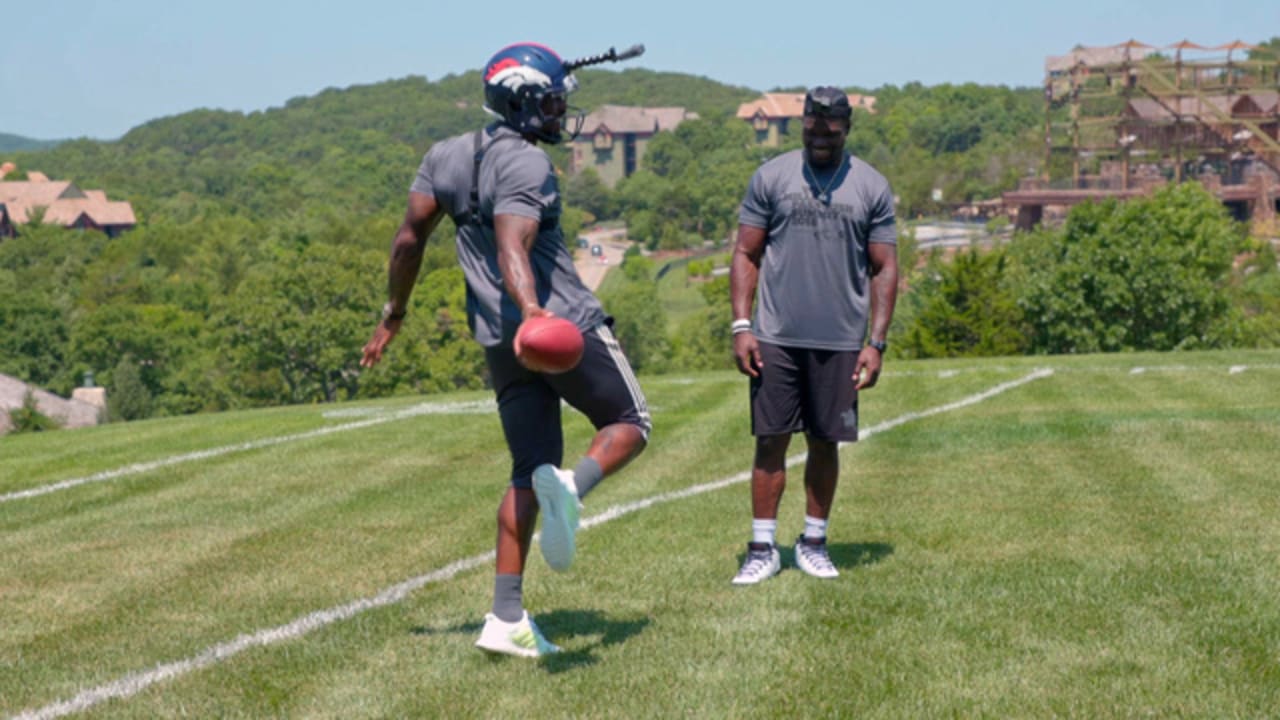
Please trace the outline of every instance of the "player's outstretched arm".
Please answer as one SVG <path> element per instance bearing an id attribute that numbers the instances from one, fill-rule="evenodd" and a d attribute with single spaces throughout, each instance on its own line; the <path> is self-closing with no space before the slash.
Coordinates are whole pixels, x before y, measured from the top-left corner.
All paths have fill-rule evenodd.
<path id="1" fill-rule="evenodd" d="M 425 244 L 443 214 L 441 209 L 434 197 L 410 191 L 405 217 L 392 242 L 388 267 L 388 301 L 384 309 L 383 316 L 363 350 L 361 366 L 372 367 L 380 361 L 385 348 L 400 330 L 412 290 L 421 266 Z"/>

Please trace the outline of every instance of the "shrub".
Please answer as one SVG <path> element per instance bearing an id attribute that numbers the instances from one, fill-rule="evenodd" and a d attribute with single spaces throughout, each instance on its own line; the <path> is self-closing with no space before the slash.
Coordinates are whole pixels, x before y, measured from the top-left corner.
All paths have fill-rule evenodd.
<path id="1" fill-rule="evenodd" d="M 111 419 L 129 421 L 148 417 L 151 413 L 153 398 L 143 381 L 137 360 L 131 355 L 126 354 L 117 365 L 112 374 L 112 385 L 109 404 Z"/>
<path id="2" fill-rule="evenodd" d="M 59 429 L 60 427 L 56 421 L 39 412 L 36 405 L 33 393 L 29 389 L 24 397 L 23 406 L 9 413 L 14 433 L 33 432 L 38 432 Z"/>

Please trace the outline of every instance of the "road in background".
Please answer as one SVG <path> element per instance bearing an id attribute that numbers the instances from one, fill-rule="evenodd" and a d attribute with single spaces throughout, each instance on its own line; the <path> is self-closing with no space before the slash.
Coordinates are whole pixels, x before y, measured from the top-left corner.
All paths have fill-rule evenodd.
<path id="1" fill-rule="evenodd" d="M 578 247 L 577 238 L 571 240 L 575 266 L 585 285 L 594 292 L 603 281 L 609 269 L 621 265 L 624 254 L 630 245 L 626 238 L 626 228 L 618 229 L 600 229 L 589 231 L 583 231 L 578 237 L 587 238 L 587 247 Z M 602 255 L 596 256 L 591 254 L 591 248 L 596 245 L 601 246 Z"/>

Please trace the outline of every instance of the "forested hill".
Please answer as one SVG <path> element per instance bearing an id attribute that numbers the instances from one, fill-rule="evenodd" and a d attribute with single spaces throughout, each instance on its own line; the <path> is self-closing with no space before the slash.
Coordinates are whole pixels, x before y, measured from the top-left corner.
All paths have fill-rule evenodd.
<path id="1" fill-rule="evenodd" d="M 197 206 L 218 205 L 228 212 L 262 218 L 293 212 L 314 202 L 356 214 L 388 211 L 401 202 L 417 161 L 432 142 L 486 123 L 479 71 L 432 80 L 417 76 L 342 89 L 328 89 L 313 96 L 290 99 L 281 107 L 250 113 L 203 109 L 146 122 L 113 142 L 75 140 L 48 151 L 17 157 L 20 168 L 41 170 L 51 177 L 71 179 L 83 186 L 106 188 L 111 196 L 132 200 L 145 218 L 156 213 L 177 218 L 190 217 Z M 759 92 L 688 75 L 634 69 L 623 71 L 586 70 L 579 73 L 582 88 L 572 100 L 587 111 L 604 103 L 684 106 L 706 117 L 725 117 Z"/>
<path id="2" fill-rule="evenodd" d="M 402 335 L 381 365 L 362 371 L 359 354 L 385 300 L 387 248 L 404 212 L 406 191 L 424 150 L 433 142 L 485 123 L 478 71 L 432 81 L 415 77 L 322 92 L 261 112 L 194 111 L 149 122 L 110 142 L 75 140 L 41 151 L 4 154 L 23 171 L 37 170 L 133 203 L 139 226 L 115 238 L 31 222 L 0 246 L 0 371 L 66 396 L 90 370 L 113 398 L 112 415 L 124 419 L 222 409 L 481 387 L 486 378 L 483 354 L 465 326 L 465 289 L 446 224 L 428 246 Z M 1048 232 L 1021 244 L 1026 260 L 997 254 L 917 268 L 904 242 L 911 293 L 901 300 L 889 344 L 920 356 L 1133 350 L 1227 346 L 1280 336 L 1272 291 L 1240 283 L 1242 301 L 1224 294 L 1239 238 L 1215 198 L 1184 185 L 1181 191 L 1153 201 L 1079 211 L 1072 247 L 1097 247 L 1097 257 L 1079 250 L 1064 262 L 1059 237 Z M 620 220 L 631 239 L 653 251 L 700 247 L 731 238 L 747 182 L 763 160 L 801 144 L 796 131 L 778 149 L 758 146 L 751 125 L 733 117 L 737 106 L 760 93 L 696 77 L 631 69 L 585 71 L 574 103 L 589 111 L 603 103 L 688 107 L 702 117 L 652 138 L 638 171 L 609 189 L 593 171 L 563 177 L 565 236 L 594 220 Z M 874 115 L 857 110 L 847 145 L 892 180 L 899 218 L 940 211 L 933 189 L 952 201 L 993 196 L 1042 162 L 1043 100 L 1038 88 L 910 84 L 869 89 L 878 98 Z M 722 276 L 684 284 L 692 305 L 673 329 L 645 258 L 622 265 L 622 283 L 602 296 L 638 372 L 726 368 L 730 312 L 728 280 Z M 1160 323 L 1134 313 L 1127 300 L 1137 289 L 1152 298 Z M 1117 282 L 1133 280 L 1134 288 L 1095 287 L 1098 267 Z M 551 148 L 552 159 L 563 168 L 567 149 Z M 1120 255 L 1111 266 L 1102 253 L 1111 247 Z M 1258 273 L 1257 281 L 1274 283 L 1275 273 Z M 1133 256 L 1146 273 L 1134 278 Z M 1162 295 L 1152 288 L 1181 284 Z"/>
<path id="3" fill-rule="evenodd" d="M 433 82 L 418 76 L 341 89 L 329 88 L 313 96 L 292 98 L 282 107 L 249 114 L 217 112 L 203 116 L 198 112 L 152 121 L 132 130 L 120 140 L 130 150 L 172 148 L 189 155 L 208 145 L 239 141 L 254 151 L 287 145 L 299 138 L 333 137 L 347 131 L 375 131 L 405 145 L 423 145 L 476 126 L 485 120 L 480 72 L 473 71 L 460 75 L 450 75 Z M 581 89 L 572 95 L 571 102 L 588 110 L 603 104 L 684 106 L 707 117 L 732 113 L 739 103 L 759 95 L 755 90 L 731 87 L 708 79 L 679 74 L 637 70 L 618 72 L 579 70 Z"/>
<path id="4" fill-rule="evenodd" d="M 55 146 L 61 142 L 60 140 L 37 140 L 17 135 L 0 132 L 0 153 L 30 150 L 36 150 Z"/>
<path id="5" fill-rule="evenodd" d="M 115 141 L 72 140 L 49 150 L 6 154 L 23 171 L 37 170 L 133 203 L 140 225 L 116 239 L 49 227 L 24 226 L 18 237 L 0 241 L 0 325 L 15 332 L 0 334 L 0 371 L 67 396 L 88 369 L 109 389 L 124 417 L 477 386 L 484 378 L 483 357 L 465 329 L 464 288 L 450 241 L 430 243 L 412 304 L 410 326 L 391 359 L 371 372 L 360 372 L 358 350 L 384 300 L 387 245 L 403 215 L 407 189 L 423 153 L 433 142 L 486 123 L 479 71 L 432 80 L 414 77 L 321 92 L 252 114 L 204 109 L 146 122 Z M 622 220 L 631 238 L 654 250 L 678 249 L 725 241 L 736 225 L 737 209 L 752 173 L 766 157 L 800 145 L 794 131 L 780 149 L 757 146 L 751 125 L 734 117 L 737 106 L 760 92 L 678 73 L 585 70 L 573 103 L 587 111 L 605 103 L 686 107 L 702 116 L 652 139 L 638 172 L 609 190 L 593 172 L 563 178 L 566 236 L 592 220 Z M 941 183 L 949 197 L 984 196 L 1003 188 L 1037 156 L 1042 103 L 1038 90 L 971 85 L 880 87 L 875 115 L 859 111 L 848 145 L 892 179 L 904 217 L 929 208 L 930 192 Z M 656 316 L 617 330 L 629 348 L 650 348 L 652 358 L 635 357 L 637 370 L 651 371 L 670 355 L 672 367 L 718 367 L 726 362 L 721 334 L 728 314 L 728 287 L 714 286 L 704 312 L 666 344 L 667 319 Z M 645 293 L 608 301 L 658 308 L 651 283 Z M 549 149 L 558 167 L 568 164 L 566 147 Z"/>

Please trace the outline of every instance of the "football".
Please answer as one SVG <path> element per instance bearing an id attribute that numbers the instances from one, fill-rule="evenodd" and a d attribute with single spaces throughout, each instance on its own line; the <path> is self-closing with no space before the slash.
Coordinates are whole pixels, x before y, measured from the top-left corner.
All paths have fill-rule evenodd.
<path id="1" fill-rule="evenodd" d="M 577 366 L 583 354 L 584 342 L 581 332 L 573 323 L 563 318 L 535 316 L 527 319 L 520 325 L 514 340 L 514 350 L 518 360 L 526 367 L 536 372 L 555 374 L 566 372 Z"/>

